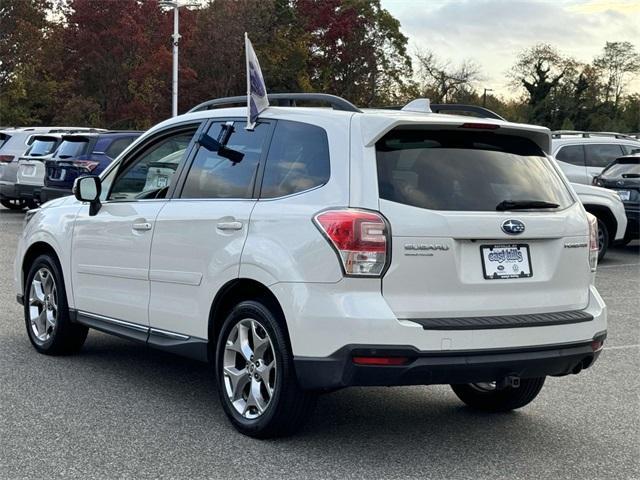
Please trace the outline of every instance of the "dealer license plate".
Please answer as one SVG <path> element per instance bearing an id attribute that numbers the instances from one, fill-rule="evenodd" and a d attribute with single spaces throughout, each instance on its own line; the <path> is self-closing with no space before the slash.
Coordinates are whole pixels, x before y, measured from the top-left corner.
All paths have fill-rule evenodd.
<path id="1" fill-rule="evenodd" d="M 525 244 L 498 244 L 496 245 L 481 245 L 481 252 L 484 279 L 502 279 L 525 278 L 531 277 L 532 273 L 529 246 Z"/>

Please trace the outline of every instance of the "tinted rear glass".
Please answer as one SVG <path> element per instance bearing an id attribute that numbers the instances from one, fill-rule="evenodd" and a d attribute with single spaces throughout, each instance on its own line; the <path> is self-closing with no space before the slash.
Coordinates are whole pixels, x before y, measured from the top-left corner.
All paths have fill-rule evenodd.
<path id="1" fill-rule="evenodd" d="M 539 147 L 529 140 L 521 137 L 478 132 L 436 131 L 397 129 L 391 132 L 377 143 L 377 166 L 380 198 L 426 209 L 457 211 L 495 211 L 498 204 L 504 201 L 544 201 L 557 204 L 564 209 L 573 202 L 568 190 Z"/>
<path id="2" fill-rule="evenodd" d="M 29 151 L 29 155 L 34 156 L 42 156 L 50 154 L 54 149 L 58 141 L 51 139 L 37 139 L 33 141 L 33 142 Z"/>
<path id="3" fill-rule="evenodd" d="M 626 178 L 640 176 L 640 159 L 637 160 L 625 161 L 613 164 L 602 172 L 602 178 Z"/>
<path id="4" fill-rule="evenodd" d="M 54 157 L 59 159 L 74 158 L 79 156 L 85 154 L 88 148 L 89 141 L 85 140 L 63 140 L 56 152 Z"/>

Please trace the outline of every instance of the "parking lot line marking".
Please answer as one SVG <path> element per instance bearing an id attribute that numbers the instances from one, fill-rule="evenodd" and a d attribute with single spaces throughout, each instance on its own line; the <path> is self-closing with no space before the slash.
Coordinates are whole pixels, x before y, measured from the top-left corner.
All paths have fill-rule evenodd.
<path id="1" fill-rule="evenodd" d="M 598 268 L 608 268 L 623 267 L 636 266 L 640 267 L 640 263 L 626 263 L 628 264 L 624 264 L 606 265 L 602 265 L 604 266 L 598 265 L 597 269 Z"/>
<path id="2" fill-rule="evenodd" d="M 610 346 L 603 348 L 606 350 L 612 350 L 625 349 L 640 348 L 640 344 L 634 344 L 632 345 Z"/>

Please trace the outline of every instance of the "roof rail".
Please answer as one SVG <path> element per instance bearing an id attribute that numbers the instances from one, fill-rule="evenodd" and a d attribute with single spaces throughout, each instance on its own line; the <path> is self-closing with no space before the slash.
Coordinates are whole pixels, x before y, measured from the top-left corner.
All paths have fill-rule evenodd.
<path id="1" fill-rule="evenodd" d="M 334 95 L 319 93 L 278 93 L 267 95 L 269 102 L 274 102 L 276 106 L 296 106 L 296 101 L 308 101 L 328 103 L 334 110 L 347 111 L 361 113 L 361 110 L 353 104 L 345 99 Z M 187 113 L 196 112 L 238 104 L 246 104 L 247 96 L 235 96 L 215 99 L 204 102 L 190 109 Z"/>
<path id="2" fill-rule="evenodd" d="M 615 132 L 591 132 L 587 131 L 567 130 L 558 130 L 551 132 L 553 138 L 560 138 L 564 135 L 579 135 L 584 138 L 599 137 L 611 137 L 621 139 L 626 139 L 637 140 L 638 138 L 632 135 L 627 134 L 623 134 Z"/>
<path id="3" fill-rule="evenodd" d="M 460 112 L 474 113 L 480 116 L 480 117 L 506 121 L 503 117 L 492 111 L 484 107 L 462 104 L 431 104 L 430 107 L 432 112 L 439 113 L 447 111 Z"/>

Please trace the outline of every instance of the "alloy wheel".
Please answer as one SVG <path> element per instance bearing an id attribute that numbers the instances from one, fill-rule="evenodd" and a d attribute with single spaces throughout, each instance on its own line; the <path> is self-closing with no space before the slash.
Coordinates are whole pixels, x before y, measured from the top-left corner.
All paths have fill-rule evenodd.
<path id="1" fill-rule="evenodd" d="M 42 267 L 35 274 L 31 282 L 29 293 L 29 317 L 31 330 L 35 339 L 43 343 L 50 339 L 55 330 L 58 313 L 58 304 L 57 289 L 54 277 L 48 268 Z"/>
<path id="2" fill-rule="evenodd" d="M 260 417 L 267 409 L 274 394 L 276 383 L 276 362 L 273 344 L 269 335 L 263 325 L 255 319 L 245 319 L 238 322 L 231 330 L 226 340 L 223 362 L 223 376 L 227 397 L 237 412 L 243 417 L 251 420 Z"/>

